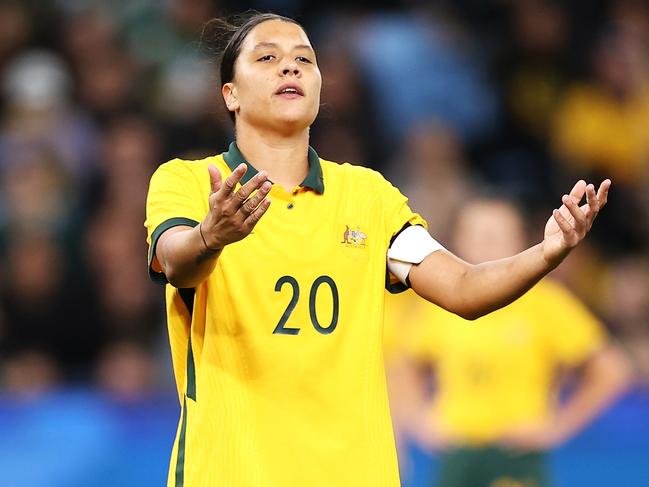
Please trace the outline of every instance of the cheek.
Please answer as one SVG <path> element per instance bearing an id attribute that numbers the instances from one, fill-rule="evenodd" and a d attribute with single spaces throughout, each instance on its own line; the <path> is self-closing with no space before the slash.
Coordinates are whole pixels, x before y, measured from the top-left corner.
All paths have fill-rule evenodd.
<path id="1" fill-rule="evenodd" d="M 262 104 L 263 100 L 269 100 L 273 85 L 274 79 L 270 74 L 255 72 L 244 68 L 237 71 L 237 98 L 238 102 L 241 107 L 252 106 L 256 106 Z"/>
<path id="2" fill-rule="evenodd" d="M 316 91 L 318 100 L 320 99 L 320 97 L 322 89 L 322 81 L 320 73 L 318 72 L 314 82 L 314 91 L 315 93 Z"/>
<path id="3" fill-rule="evenodd" d="M 322 79 L 318 76 L 314 82 L 313 85 L 312 89 L 312 93 L 314 93 L 313 99 L 316 110 L 318 110 L 320 105 L 321 89 L 322 85 L 321 80 Z"/>
<path id="4" fill-rule="evenodd" d="M 252 101 L 254 102 L 259 96 L 259 88 L 258 83 L 252 82 L 251 78 L 242 76 L 245 81 L 240 82 L 239 87 L 238 94 L 238 98 L 241 105 L 246 105 Z"/>

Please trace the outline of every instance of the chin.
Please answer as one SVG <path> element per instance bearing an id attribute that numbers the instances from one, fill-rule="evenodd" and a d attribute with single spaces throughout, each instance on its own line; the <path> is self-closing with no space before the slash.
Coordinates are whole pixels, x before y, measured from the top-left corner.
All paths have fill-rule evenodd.
<path id="1" fill-rule="evenodd" d="M 314 122 L 315 118 L 315 114 L 305 113 L 304 111 L 296 112 L 290 111 L 286 111 L 286 112 L 278 114 L 277 118 L 278 122 L 293 130 L 299 130 L 307 128 Z"/>

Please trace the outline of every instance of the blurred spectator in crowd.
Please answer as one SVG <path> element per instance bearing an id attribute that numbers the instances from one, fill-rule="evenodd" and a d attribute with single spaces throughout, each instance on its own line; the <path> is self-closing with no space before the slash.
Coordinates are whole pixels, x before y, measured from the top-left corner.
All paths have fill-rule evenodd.
<path id="1" fill-rule="evenodd" d="M 460 206 L 470 196 L 472 179 L 465 160 L 464 150 L 458 135 L 453 129 L 438 122 L 431 121 L 414 125 L 406 134 L 403 147 L 392 162 L 389 175 L 391 180 L 409 199 L 409 204 L 427 219 L 430 233 L 441 242 L 449 241 L 449 232 L 452 220 Z"/>
<path id="2" fill-rule="evenodd" d="M 568 92 L 559 109 L 552 132 L 552 146 L 564 164 L 564 175 L 580 174 L 580 177 L 611 178 L 618 189 L 610 201 L 612 208 L 599 229 L 594 235 L 605 248 L 617 253 L 646 247 L 649 242 L 649 206 L 645 189 L 649 183 L 649 11 L 645 7 L 632 22 L 623 16 L 603 31 L 593 49 L 592 58 L 594 78 L 577 84 Z"/>
<path id="3" fill-rule="evenodd" d="M 312 143 L 320 152 L 325 159 L 337 161 L 344 161 L 378 169 L 384 168 L 386 162 L 381 152 L 381 144 L 376 143 L 377 128 L 375 118 L 375 111 L 371 97 L 365 87 L 365 82 L 350 50 L 344 41 L 338 39 L 333 42 L 329 41 L 318 52 L 318 62 L 323 78 L 320 115 L 312 128 Z"/>
<path id="4" fill-rule="evenodd" d="M 185 54 L 175 58 L 162 68 L 158 85 L 158 94 L 154 109 L 160 121 L 163 133 L 162 137 L 164 154 L 163 160 L 181 157 L 196 159 L 217 153 L 229 144 L 233 136 L 233 128 L 220 97 L 215 66 L 206 59 L 195 54 Z"/>
<path id="5" fill-rule="evenodd" d="M 46 145 L 68 170 L 72 176 L 81 183 L 85 183 L 94 176 L 96 165 L 95 145 L 97 138 L 96 129 L 87 115 L 72 104 L 70 99 L 71 79 L 68 69 L 61 57 L 49 51 L 28 51 L 16 57 L 6 69 L 2 81 L 2 86 L 6 104 L 0 127 L 0 171 L 11 162 L 14 153 L 25 147 Z"/>
<path id="6" fill-rule="evenodd" d="M 560 2 L 543 0 L 520 0 L 512 3 L 511 49 L 506 64 L 508 79 L 503 87 L 508 108 L 517 125 L 509 127 L 520 134 L 529 135 L 541 141 L 545 139 L 548 128 L 563 90 L 566 76 L 564 63 L 567 53 L 565 49 L 569 35 L 566 14 Z"/>
<path id="7" fill-rule="evenodd" d="M 65 167 L 50 146 L 44 145 L 16 146 L 17 150 L 9 154 L 2 169 L 0 183 L 2 190 L 0 197 L 0 231 L 5 235 L 21 229 L 53 236 L 60 237 L 71 231 L 79 212 L 79 199 L 71 172 Z"/>
<path id="8" fill-rule="evenodd" d="M 437 118 L 453 129 L 463 142 L 473 141 L 489 134 L 496 124 L 497 107 L 480 58 L 476 56 L 471 39 L 460 25 L 447 18 L 424 11 L 369 15 L 357 27 L 353 38 L 355 53 L 367 79 L 368 87 L 377 102 L 379 125 L 383 132 L 385 148 L 393 150 L 413 124 Z"/>
<path id="9" fill-rule="evenodd" d="M 142 105 L 142 101 L 136 95 L 135 79 L 141 74 L 139 68 L 118 40 L 116 20 L 110 16 L 108 12 L 97 9 L 86 9 L 71 15 L 67 22 L 63 35 L 63 48 L 73 68 L 77 84 L 75 92 L 79 102 L 94 118 L 97 122 L 104 123 L 112 116 L 128 109 L 131 110 Z"/>
<path id="10" fill-rule="evenodd" d="M 128 340 L 114 341 L 104 349 L 99 358 L 96 370 L 96 381 L 99 388 L 113 398 L 126 402 L 141 400 L 154 392 L 158 383 L 157 365 L 154 360 L 149 347 L 141 345 L 136 341 Z"/>
<path id="11" fill-rule="evenodd" d="M 565 288 L 546 278 L 516 302 L 471 323 L 422 301 L 411 293 L 388 300 L 387 325 L 404 337 L 404 347 L 417 364 L 432 367 L 434 371 L 434 391 L 429 401 L 422 401 L 423 414 L 411 414 L 405 425 L 397 425 L 429 446 L 442 451 L 439 485 L 456 487 L 516 485 L 543 486 L 549 483 L 544 457 L 544 452 L 570 439 L 590 422 L 622 392 L 629 382 L 629 365 L 624 355 L 608 341 L 603 327 Z M 464 207 L 458 216 L 452 241 L 459 255 L 474 263 L 501 258 L 521 251 L 527 244 L 523 221 L 515 206 L 501 199 L 477 199 Z M 564 402 L 555 402 L 556 379 L 567 369 L 578 372 L 572 390 Z M 401 384 L 392 382 L 393 397 L 399 398 Z M 410 399 L 423 396 L 422 392 L 404 394 Z M 430 387 L 423 382 L 418 385 L 419 392 Z M 397 410 L 401 401 L 395 400 Z"/>
<path id="12" fill-rule="evenodd" d="M 62 35 L 62 49 L 72 65 L 91 62 L 96 54 L 100 54 L 113 48 L 118 41 L 117 30 L 117 19 L 106 9 L 88 7 L 67 16 Z"/>
<path id="13" fill-rule="evenodd" d="M 29 358 L 42 353 L 37 363 L 40 371 L 48 364 L 70 371 L 92 358 L 101 336 L 94 327 L 84 284 L 84 274 L 77 244 L 80 218 L 78 197 L 71 172 L 57 159 L 54 151 L 45 146 L 17 151 L 3 168 L 0 184 L 0 237 L 3 273 L 0 288 L 0 306 L 6 318 L 6 333 L 3 345 L 5 359 L 15 359 L 12 370 L 19 368 L 20 364 L 33 365 Z M 47 376 L 59 376 L 53 372 Z"/>
<path id="14" fill-rule="evenodd" d="M 128 49 L 133 55 L 137 62 L 146 67 L 152 67 L 161 66 L 178 55 L 187 52 L 195 52 L 198 46 L 198 39 L 204 24 L 213 17 L 219 16 L 220 10 L 219 2 L 212 0 L 171 0 L 167 2 L 146 1 L 134 3 L 130 2 L 124 2 L 120 18 L 120 27 Z"/>
<path id="15" fill-rule="evenodd" d="M 28 42 L 30 38 L 32 27 L 30 16 L 28 10 L 24 4 L 18 0 L 12 1 L 4 1 L 0 2 L 0 73 L 7 59 Z"/>
<path id="16" fill-rule="evenodd" d="M 601 36 L 593 51 L 594 81 L 575 86 L 567 95 L 559 111 L 554 129 L 554 145 L 560 156 L 573 167 L 573 172 L 607 174 L 619 184 L 633 185 L 646 176 L 649 165 L 649 40 L 646 32 L 639 31 L 629 24 L 618 23 L 609 26 Z"/>
<path id="17" fill-rule="evenodd" d="M 31 389 L 45 377 L 59 377 L 65 372 L 67 378 L 79 378 L 87 380 L 87 376 L 77 376 L 79 368 L 92 360 L 101 340 L 101 331 L 97 328 L 90 309 L 87 295 L 76 280 L 71 277 L 70 261 L 65 257 L 63 244 L 50 235 L 33 231 L 22 234 L 17 232 L 10 236 L 5 253 L 7 273 L 4 277 L 0 302 L 7 321 L 7 328 L 2 347 L 3 365 L 12 372 L 11 377 L 20 376 L 23 365 L 28 369 L 23 372 L 27 377 L 30 371 L 38 371 L 38 378 L 21 384 L 27 389 Z M 20 382 L 11 381 L 14 390 L 19 388 Z"/>
<path id="18" fill-rule="evenodd" d="M 107 47 L 106 49 L 94 52 L 92 58 L 79 60 L 76 65 L 78 81 L 78 87 L 77 94 L 87 111 L 94 117 L 97 122 L 106 122 L 112 116 L 118 115 L 122 112 L 142 108 L 142 100 L 136 97 L 134 80 L 138 74 L 138 70 L 126 52 L 114 47 Z"/>
<path id="19" fill-rule="evenodd" d="M 141 223 L 144 218 L 145 197 L 150 176 L 155 168 L 153 161 L 158 161 L 160 157 L 159 137 L 154 127 L 145 119 L 135 116 L 124 116 L 115 120 L 107 129 L 102 146 L 103 186 L 100 190 L 97 210 L 88 228 L 86 243 L 87 264 L 94 274 L 101 320 L 109 336 L 113 338 L 136 338 L 148 343 L 154 338 L 161 318 L 159 307 L 161 297 L 156 294 L 154 287 L 141 267 L 142 255 L 146 255 L 146 244 L 141 237 Z"/>
<path id="20" fill-rule="evenodd" d="M 23 399 L 36 398 L 61 384 L 61 371 L 49 354 L 32 349 L 18 354 L 12 354 L 6 359 L 0 368 L 0 385 L 3 390 L 15 397 Z"/>
<path id="21" fill-rule="evenodd" d="M 509 10 L 502 12 L 503 22 L 502 31 L 493 37 L 500 41 L 495 57 L 494 67 L 504 111 L 497 135 L 489 139 L 472 154 L 486 181 L 493 186 L 506 187 L 508 191 L 527 203 L 542 208 L 554 194 L 553 189 L 557 171 L 553 160 L 546 147 L 549 127 L 567 82 L 568 74 L 566 67 L 570 50 L 566 49 L 570 34 L 565 5 L 558 1 L 536 0 L 519 0 L 508 4 Z"/>

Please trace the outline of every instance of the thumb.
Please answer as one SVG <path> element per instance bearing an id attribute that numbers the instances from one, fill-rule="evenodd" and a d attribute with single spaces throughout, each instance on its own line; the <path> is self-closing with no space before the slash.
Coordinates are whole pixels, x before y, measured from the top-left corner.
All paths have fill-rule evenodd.
<path id="1" fill-rule="evenodd" d="M 211 194 L 215 193 L 221 188 L 222 184 L 222 180 L 221 175 L 219 171 L 215 165 L 209 164 L 208 167 L 208 171 L 210 178 Z"/>

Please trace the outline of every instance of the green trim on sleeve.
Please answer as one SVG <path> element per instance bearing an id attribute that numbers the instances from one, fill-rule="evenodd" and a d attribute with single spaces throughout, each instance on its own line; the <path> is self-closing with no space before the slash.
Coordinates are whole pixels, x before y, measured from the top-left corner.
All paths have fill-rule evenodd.
<path id="1" fill-rule="evenodd" d="M 385 284 L 385 289 L 392 294 L 398 294 L 404 292 L 410 287 L 400 281 L 393 283 L 390 282 L 390 273 L 388 269 L 386 263 Z"/>
<path id="2" fill-rule="evenodd" d="M 148 271 L 150 279 L 155 283 L 164 284 L 169 283 L 164 273 L 160 273 L 153 270 L 151 266 L 157 243 L 162 233 L 171 228 L 178 226 L 186 226 L 195 227 L 200 223 L 191 219 L 182 217 L 175 217 L 164 221 L 153 231 L 151 238 L 151 243 L 148 254 Z"/>

